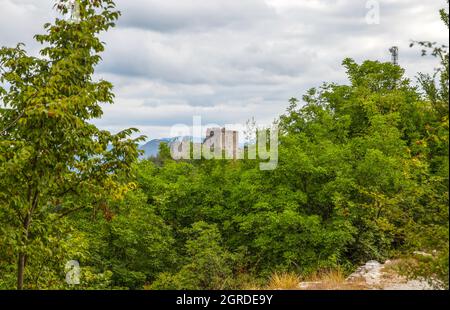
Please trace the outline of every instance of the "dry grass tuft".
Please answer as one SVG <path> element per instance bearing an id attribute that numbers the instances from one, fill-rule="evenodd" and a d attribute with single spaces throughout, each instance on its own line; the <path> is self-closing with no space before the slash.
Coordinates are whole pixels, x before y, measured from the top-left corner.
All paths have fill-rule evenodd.
<path id="1" fill-rule="evenodd" d="M 316 273 L 311 276 L 306 283 L 312 283 L 304 288 L 306 289 L 329 290 L 335 290 L 341 288 L 345 281 L 345 277 L 343 273 L 340 269 L 335 269 L 337 270 L 333 270 L 321 271 Z"/>
<path id="2" fill-rule="evenodd" d="M 294 290 L 299 289 L 299 285 L 301 281 L 300 277 L 294 273 L 277 273 L 277 272 L 273 274 L 272 275 L 266 288 L 270 290 Z"/>
<path id="3" fill-rule="evenodd" d="M 297 274 L 292 272 L 287 272 L 281 273 L 277 272 L 273 273 L 266 285 L 262 285 L 256 281 L 246 281 L 245 285 L 242 285 L 242 289 L 247 290 L 264 290 L 262 289 L 271 290 L 360 290 L 367 289 L 367 286 L 364 280 L 358 281 L 346 281 L 346 276 L 342 269 L 338 268 L 331 270 L 323 270 L 305 278 L 303 278 Z"/>
<path id="4" fill-rule="evenodd" d="M 344 272 L 339 268 L 331 270 L 325 270 L 314 274 L 307 279 L 309 280 L 300 284 L 301 289 L 310 290 L 360 290 L 366 288 L 365 281 L 346 281 L 346 277 Z"/>
<path id="5" fill-rule="evenodd" d="M 330 270 L 319 272 L 313 275 L 311 281 L 316 282 L 320 282 L 319 287 L 322 287 L 319 289 L 327 289 L 331 290 L 338 289 L 342 286 L 345 281 L 345 276 L 341 269 L 337 269 L 335 270 Z"/>

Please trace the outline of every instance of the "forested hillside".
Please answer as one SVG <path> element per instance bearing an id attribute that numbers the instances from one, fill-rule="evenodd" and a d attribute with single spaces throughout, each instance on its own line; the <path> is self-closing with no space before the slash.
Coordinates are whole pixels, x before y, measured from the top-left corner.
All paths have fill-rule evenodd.
<path id="1" fill-rule="evenodd" d="M 277 121 L 280 128 L 278 168 L 272 171 L 261 171 L 255 160 L 172 160 L 167 145 L 161 143 L 159 157 L 147 160 L 139 160 L 138 144 L 143 140 L 129 138 L 132 128 L 115 135 L 97 128 L 89 121 L 102 116 L 101 103 L 113 103 L 112 85 L 105 81 L 94 81 L 92 76 L 105 46 L 97 36 L 112 27 L 119 16 L 112 0 L 84 1 L 82 7 L 82 21 L 78 25 L 61 20 L 45 25 L 46 33 L 35 37 L 43 46 L 41 58 L 29 56 L 22 45 L 0 49 L 1 99 L 4 104 L 0 111 L 0 289 L 243 289 L 254 283 L 262 285 L 275 273 L 293 273 L 305 277 L 326 270 L 341 270 L 348 275 L 366 261 L 410 257 L 415 250 L 434 254 L 405 264 L 401 270 L 410 277 L 425 277 L 437 286 L 448 288 L 449 216 L 448 211 L 449 145 L 448 48 L 428 42 L 415 42 L 412 48 L 423 47 L 425 57 L 435 57 L 440 63 L 434 76 L 420 74 L 417 81 L 405 78 L 403 69 L 397 65 L 368 60 L 358 64 L 350 58 L 343 61 L 342 68 L 347 74 L 347 83 L 340 85 L 330 81 L 286 103 L 287 111 Z M 66 284 L 66 262 L 77 260 L 81 268 L 81 282 L 75 286 Z M 448 27 L 448 12 L 443 10 L 440 16 Z"/>

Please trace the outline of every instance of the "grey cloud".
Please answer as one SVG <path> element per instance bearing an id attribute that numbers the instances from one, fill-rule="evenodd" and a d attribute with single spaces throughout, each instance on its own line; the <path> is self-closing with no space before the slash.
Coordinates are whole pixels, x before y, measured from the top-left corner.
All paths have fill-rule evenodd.
<path id="1" fill-rule="evenodd" d="M 167 31 L 207 31 L 213 28 L 223 27 L 232 25 L 239 26 L 245 26 L 255 20 L 275 18 L 275 12 L 264 1 L 256 0 L 222 1 L 208 0 L 166 0 L 162 1 L 156 0 L 136 0 L 132 1 L 122 0 L 118 0 L 117 4 L 123 15 L 119 25 L 126 27 L 132 27 L 164 32 Z"/>
<path id="2" fill-rule="evenodd" d="M 448 34 L 438 18 L 438 9 L 445 5 L 445 1 L 397 0 L 380 0 L 381 22 L 378 26 L 365 24 L 366 1 L 342 0 L 129 0 L 116 0 L 122 16 L 116 28 L 101 37 L 108 45 L 95 77 L 110 80 L 115 85 L 116 105 L 106 106 L 103 118 L 95 123 L 103 128 L 114 130 L 137 126 L 152 138 L 163 137 L 171 125 L 190 122 L 193 115 L 202 115 L 205 122 L 225 123 L 242 122 L 253 116 L 262 121 L 270 121 L 284 111 L 291 96 L 301 97 L 307 88 L 320 85 L 323 81 L 346 82 L 341 62 L 347 56 L 359 61 L 370 59 L 390 61 L 388 48 L 393 45 L 400 46 L 400 63 L 412 79 L 418 71 L 432 71 L 436 59 L 420 57 L 420 50 L 408 48 L 411 39 L 424 39 L 448 43 Z M 0 45 L 12 45 L 19 41 L 26 42 L 34 52 L 38 46 L 32 39 L 33 34 L 42 32 L 41 25 L 55 17 L 51 0 L 0 0 Z"/>
<path id="3" fill-rule="evenodd" d="M 0 46 L 14 46 L 19 42 L 27 43 L 28 47 L 35 51 L 40 46 L 33 40 L 33 36 L 38 33 L 42 33 L 42 25 L 52 19 L 53 19 L 55 13 L 52 9 L 52 3 L 44 0 L 0 0 Z"/>

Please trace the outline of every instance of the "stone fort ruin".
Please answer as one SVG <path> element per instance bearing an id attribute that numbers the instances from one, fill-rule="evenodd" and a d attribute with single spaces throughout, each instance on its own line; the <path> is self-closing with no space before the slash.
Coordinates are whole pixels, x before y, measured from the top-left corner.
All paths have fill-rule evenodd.
<path id="1" fill-rule="evenodd" d="M 238 131 L 232 130 L 228 130 L 225 128 L 218 128 L 208 128 L 206 133 L 206 137 L 203 142 L 203 150 L 208 152 L 209 151 L 211 155 L 217 158 L 221 158 L 224 154 L 225 159 L 239 159 L 239 136 Z"/>

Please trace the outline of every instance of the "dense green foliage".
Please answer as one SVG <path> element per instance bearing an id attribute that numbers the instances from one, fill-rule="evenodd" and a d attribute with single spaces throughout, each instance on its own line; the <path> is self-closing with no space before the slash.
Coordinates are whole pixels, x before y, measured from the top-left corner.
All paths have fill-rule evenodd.
<path id="1" fill-rule="evenodd" d="M 125 130 L 116 135 L 98 129 L 89 121 L 102 115 L 100 103 L 113 103 L 112 85 L 107 81 L 92 81 L 93 70 L 100 60 L 99 54 L 104 50 L 104 45 L 98 37 L 99 33 L 108 30 L 120 14 L 114 9 L 113 1 L 95 1 L 85 0 L 80 7 L 81 23 L 71 23 L 59 19 L 53 24 L 45 24 L 47 34 L 35 36 L 36 40 L 44 45 L 41 51 L 41 57 L 28 56 L 21 43 L 15 47 L 0 49 L 1 84 L 0 95 L 3 104 L 0 110 L 0 224 L 0 238 L 2 263 L 0 267 L 2 278 L 1 287 L 14 287 L 12 274 L 17 273 L 17 287 L 22 288 L 25 280 L 26 287 L 58 287 L 61 270 L 57 266 L 65 263 L 65 259 L 71 256 L 84 256 L 83 252 L 76 249 L 84 247 L 82 236 L 68 234 L 71 224 L 66 221 L 65 217 L 79 210 L 95 208 L 115 196 L 120 196 L 128 187 L 126 179 L 131 177 L 131 166 L 135 161 L 138 153 L 135 141 L 128 138 L 134 129 Z M 72 250 L 79 254 L 72 255 Z"/>
<path id="2" fill-rule="evenodd" d="M 325 84 L 306 93 L 302 102 L 293 97 L 286 113 L 280 119 L 279 165 L 275 171 L 260 171 L 258 162 L 251 160 L 232 161 L 214 160 L 175 161 L 170 158 L 167 146 L 163 145 L 158 158 L 137 162 L 136 142 L 126 138 L 130 130 L 115 136 L 89 125 L 88 120 L 102 114 L 97 102 L 112 102 L 111 85 L 105 82 L 93 83 L 90 78 L 103 46 L 95 36 L 98 31 L 107 30 L 117 16 L 110 1 L 83 2 L 85 19 L 79 26 L 60 21 L 48 28 L 48 34 L 37 39 L 51 45 L 42 51 L 48 58 L 38 59 L 26 56 L 21 47 L 0 50 L 1 78 L 12 86 L 2 90 L 2 98 L 7 107 L 1 110 L 0 135 L 0 289 L 15 288 L 21 254 L 26 256 L 24 287 L 29 289 L 66 288 L 64 266 L 68 260 L 78 260 L 82 268 L 81 288 L 174 289 L 210 289 L 239 288 L 243 278 L 265 278 L 275 271 L 293 271 L 304 275 L 322 269 L 343 268 L 349 270 L 368 260 L 407 256 L 418 250 L 435 254 L 412 271 L 411 275 L 440 280 L 439 285 L 448 286 L 448 179 L 449 173 L 448 134 L 448 51 L 421 41 L 422 46 L 431 48 L 442 64 L 434 77 L 421 74 L 418 87 L 405 77 L 403 69 L 393 64 L 367 61 L 359 65 L 349 58 L 343 61 L 349 84 Z M 32 226 L 24 228 L 22 219 L 33 216 Z M 448 15 L 443 11 L 442 16 L 448 26 Z"/>

